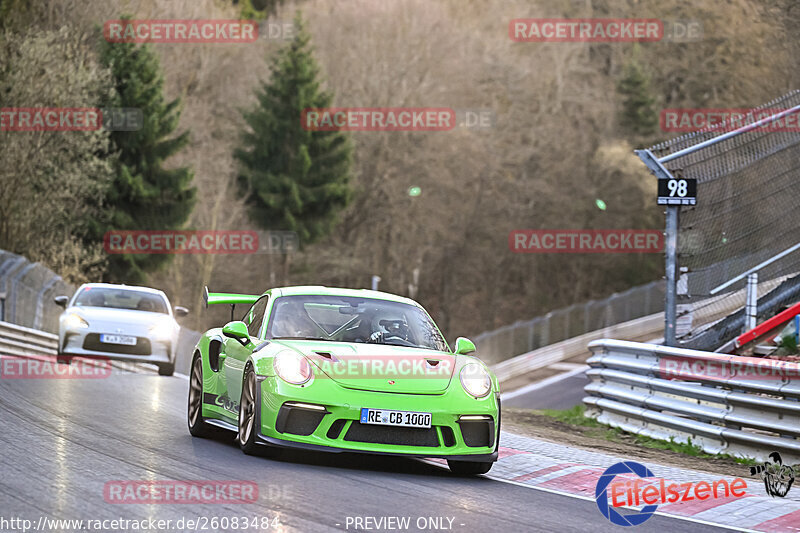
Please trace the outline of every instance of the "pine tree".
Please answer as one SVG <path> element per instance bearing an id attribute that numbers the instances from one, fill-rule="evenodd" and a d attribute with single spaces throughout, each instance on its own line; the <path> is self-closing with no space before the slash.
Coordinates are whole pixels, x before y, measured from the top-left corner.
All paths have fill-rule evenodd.
<path id="1" fill-rule="evenodd" d="M 107 197 L 103 201 L 108 218 L 95 224 L 95 237 L 100 239 L 107 230 L 171 230 L 180 228 L 187 220 L 194 206 L 196 189 L 191 186 L 194 172 L 188 167 L 163 169 L 164 161 L 179 151 L 189 142 L 188 131 L 174 135 L 180 114 L 178 98 L 166 103 L 163 93 L 164 81 L 157 56 L 148 45 L 137 46 L 131 43 L 110 43 L 103 41 L 100 55 L 102 63 L 112 70 L 117 94 L 113 101 L 107 103 L 106 108 L 133 108 L 141 111 L 142 127 L 134 131 L 111 131 L 111 141 L 120 154 L 114 182 Z M 146 274 L 164 264 L 172 256 L 168 254 L 138 255 L 110 255 L 109 264 L 104 279 L 110 281 L 143 282 Z"/>
<path id="2" fill-rule="evenodd" d="M 244 192 L 251 220 L 260 228 L 272 230 L 285 230 L 297 232 L 301 246 L 312 243 L 330 231 L 339 212 L 348 204 L 350 197 L 349 183 L 351 162 L 351 148 L 348 137 L 339 131 L 309 131 L 301 126 L 302 110 L 310 108 L 324 108 L 331 105 L 332 95 L 320 89 L 318 67 L 313 57 L 309 35 L 298 12 L 294 21 L 295 38 L 278 52 L 271 65 L 271 82 L 263 83 L 257 94 L 258 105 L 242 114 L 250 130 L 243 134 L 241 144 L 233 153 L 240 164 L 239 184 Z"/>
<path id="3" fill-rule="evenodd" d="M 650 80 L 635 56 L 626 64 L 623 76 L 618 85 L 618 91 L 623 98 L 623 109 L 619 121 L 621 126 L 627 131 L 637 136 L 648 136 L 655 132 L 658 121 L 658 117 L 654 107 L 655 101 L 650 92 Z"/>

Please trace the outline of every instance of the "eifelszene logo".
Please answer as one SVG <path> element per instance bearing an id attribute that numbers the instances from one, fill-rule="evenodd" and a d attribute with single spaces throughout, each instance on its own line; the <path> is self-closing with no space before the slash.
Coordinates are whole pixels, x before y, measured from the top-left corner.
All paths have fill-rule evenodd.
<path id="1" fill-rule="evenodd" d="M 595 498 L 598 508 L 603 515 L 613 523 L 617 525 L 626 526 L 638 525 L 649 519 L 657 509 L 658 505 L 647 505 L 637 512 L 625 515 L 620 514 L 617 510 L 614 509 L 613 500 L 611 505 L 609 504 L 606 489 L 610 485 L 617 475 L 633 473 L 640 478 L 645 478 L 654 477 L 654 473 L 642 464 L 630 461 L 617 463 L 606 469 L 600 477 L 596 486 Z"/>
<path id="2" fill-rule="evenodd" d="M 746 495 L 747 482 L 741 478 L 730 480 L 723 478 L 717 480 L 679 483 L 674 481 L 655 477 L 652 471 L 643 465 L 632 461 L 624 461 L 612 465 L 601 475 L 596 486 L 595 498 L 599 511 L 615 525 L 628 526 L 638 525 L 649 519 L 655 512 L 660 504 L 671 504 L 723 498 L 740 498 Z M 631 508 L 634 512 L 623 515 L 615 509 L 620 507 Z M 617 475 L 622 479 L 616 480 Z"/>

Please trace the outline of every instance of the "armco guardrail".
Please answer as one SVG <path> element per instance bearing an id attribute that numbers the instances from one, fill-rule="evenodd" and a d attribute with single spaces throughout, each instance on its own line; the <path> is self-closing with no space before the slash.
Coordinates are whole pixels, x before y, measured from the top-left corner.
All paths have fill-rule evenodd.
<path id="1" fill-rule="evenodd" d="M 58 336 L 53 334 L 38 330 L 24 327 L 5 322 L 0 322 L 0 354 L 21 355 L 56 355 L 58 344 Z"/>
<path id="2" fill-rule="evenodd" d="M 635 433 L 661 439 L 673 439 L 679 442 L 691 441 L 710 453 L 726 453 L 736 456 L 765 460 L 770 452 L 779 451 L 787 463 L 800 463 L 800 365 L 788 362 L 711 353 L 656 345 L 604 339 L 588 344 L 593 356 L 589 359 L 591 383 L 585 387 L 587 414 L 604 423 Z"/>

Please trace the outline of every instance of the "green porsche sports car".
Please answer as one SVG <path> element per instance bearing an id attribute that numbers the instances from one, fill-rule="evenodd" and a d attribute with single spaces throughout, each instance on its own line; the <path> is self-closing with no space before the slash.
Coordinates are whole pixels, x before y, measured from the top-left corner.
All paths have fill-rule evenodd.
<path id="1" fill-rule="evenodd" d="M 236 432 L 242 451 L 267 455 L 283 447 L 335 452 L 352 452 L 444 458 L 454 473 L 468 475 L 487 473 L 497 458 L 500 427 L 500 400 L 496 378 L 478 358 L 468 355 L 476 350 L 472 341 L 459 337 L 452 351 L 428 313 L 413 300 L 377 291 L 306 286 L 271 289 L 260 295 L 209 293 L 205 288 L 205 303 L 231 305 L 231 323 L 207 331 L 196 345 L 192 359 L 188 405 L 188 425 L 192 436 L 207 436 L 214 425 Z M 237 303 L 248 306 L 240 321 L 235 319 Z"/>

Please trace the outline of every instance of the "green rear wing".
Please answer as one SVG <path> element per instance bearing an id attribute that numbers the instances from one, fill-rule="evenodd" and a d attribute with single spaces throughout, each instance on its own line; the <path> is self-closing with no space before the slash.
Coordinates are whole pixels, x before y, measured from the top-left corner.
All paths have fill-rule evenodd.
<path id="1" fill-rule="evenodd" d="M 231 306 L 231 322 L 234 318 L 234 310 L 236 304 L 244 304 L 251 305 L 257 301 L 260 297 L 260 295 L 252 295 L 229 293 L 210 293 L 207 286 L 204 286 L 204 292 L 203 296 L 206 306 L 220 304 L 227 304 Z"/>

